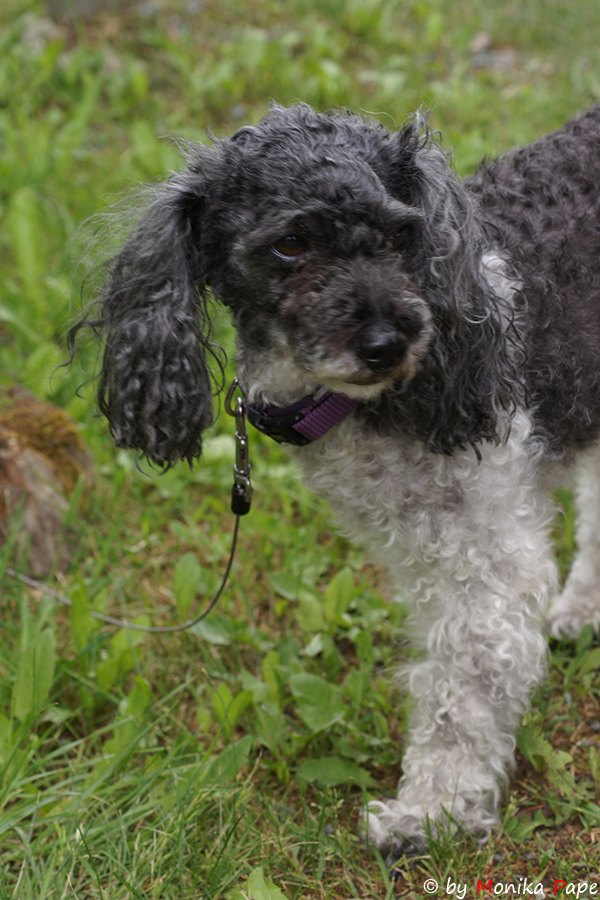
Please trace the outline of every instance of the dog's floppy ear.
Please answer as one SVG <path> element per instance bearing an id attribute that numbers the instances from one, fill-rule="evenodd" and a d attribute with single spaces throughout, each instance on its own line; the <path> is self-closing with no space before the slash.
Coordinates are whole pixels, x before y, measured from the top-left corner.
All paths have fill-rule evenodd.
<path id="1" fill-rule="evenodd" d="M 207 363 L 207 352 L 219 363 L 219 348 L 212 343 L 206 283 L 208 266 L 201 236 L 205 202 L 204 180 L 200 174 L 189 171 L 177 176 L 154 190 L 154 197 L 120 253 L 109 263 L 109 272 L 96 305 L 99 315 L 75 326 L 69 335 L 71 350 L 78 328 L 88 323 L 104 341 L 104 354 L 98 381 L 98 406 L 108 420 L 112 437 L 118 446 L 136 450 L 159 466 L 165 467 L 179 459 L 191 461 L 201 453 L 203 431 L 212 421 L 211 375 Z"/>
<path id="2" fill-rule="evenodd" d="M 387 167 L 386 182 L 391 192 L 399 199 L 418 208 L 424 214 L 412 255 L 407 261 L 411 275 L 432 313 L 435 337 L 419 371 L 402 393 L 402 420 L 414 423 L 415 433 L 436 451 L 452 453 L 454 449 L 484 440 L 496 442 L 506 435 L 506 416 L 498 414 L 514 409 L 519 385 L 514 362 L 518 352 L 518 338 L 514 329 L 510 329 L 510 347 L 507 331 L 512 315 L 509 301 L 496 294 L 488 278 L 483 260 L 485 241 L 478 219 L 475 201 L 453 172 L 446 152 L 435 135 L 428 131 L 425 118 L 418 116 L 384 144 L 382 156 Z M 506 292 L 514 289 L 506 280 Z"/>

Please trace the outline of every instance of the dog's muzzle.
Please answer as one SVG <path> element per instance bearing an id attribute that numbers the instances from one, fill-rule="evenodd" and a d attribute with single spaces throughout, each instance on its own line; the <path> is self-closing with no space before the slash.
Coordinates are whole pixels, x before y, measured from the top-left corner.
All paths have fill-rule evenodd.
<path id="1" fill-rule="evenodd" d="M 363 364 L 376 375 L 382 375 L 392 372 L 406 352 L 409 342 L 408 336 L 399 330 L 388 330 L 368 328 L 361 331 L 356 342 L 356 353 Z"/>

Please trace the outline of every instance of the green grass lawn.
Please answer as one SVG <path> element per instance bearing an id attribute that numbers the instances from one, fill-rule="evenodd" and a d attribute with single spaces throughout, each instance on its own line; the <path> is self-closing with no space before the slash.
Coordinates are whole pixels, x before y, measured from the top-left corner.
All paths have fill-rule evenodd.
<path id="1" fill-rule="evenodd" d="M 500 829 L 480 848 L 473 841 L 433 842 L 429 855 L 400 865 L 395 879 L 358 838 L 360 803 L 395 789 L 409 705 L 390 676 L 409 651 L 402 638 L 402 606 L 391 603 L 385 574 L 335 534 L 326 508 L 303 488 L 284 451 L 254 432 L 251 436 L 255 496 L 252 513 L 243 520 L 231 582 L 216 611 L 188 633 L 160 637 L 101 626 L 90 609 L 162 625 L 186 620 L 215 588 L 227 558 L 233 524 L 229 508 L 234 423 L 221 411 L 201 465 L 154 475 L 111 446 L 88 384 L 96 358 L 91 346 L 68 371 L 55 368 L 66 356 L 65 331 L 97 280 L 98 246 L 109 247 L 123 226 L 105 212 L 141 183 L 161 179 L 180 162 L 173 136 L 207 141 L 207 130 L 224 135 L 264 113 L 270 99 L 364 110 L 393 128 L 421 105 L 432 109 L 431 122 L 454 148 L 457 168 L 465 175 L 484 157 L 528 141 L 559 125 L 600 97 L 600 4 L 595 0 L 501 0 L 474 4 L 468 0 L 206 0 L 202 3 L 155 0 L 72 25 L 52 22 L 40 1 L 2 0 L 0 15 L 0 383 L 21 385 L 69 410 L 96 462 L 95 485 L 80 497 L 75 521 L 80 535 L 72 565 L 51 582 L 74 601 L 71 611 L 3 574 L 0 634 L 0 899 L 171 900 L 423 897 L 425 880 L 436 879 L 441 897 L 456 883 L 474 897 L 478 883 L 543 883 L 549 896 L 555 880 L 600 882 L 600 649 L 591 632 L 552 648 L 551 672 L 519 734 L 518 769 L 508 788 Z M 563 573 L 574 550 L 569 495 L 564 491 L 555 535 Z M 218 330 L 231 355 L 231 330 L 223 318 Z"/>

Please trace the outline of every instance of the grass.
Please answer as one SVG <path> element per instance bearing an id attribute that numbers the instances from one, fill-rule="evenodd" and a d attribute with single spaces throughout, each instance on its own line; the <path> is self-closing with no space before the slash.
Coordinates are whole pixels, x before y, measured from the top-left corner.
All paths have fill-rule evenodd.
<path id="1" fill-rule="evenodd" d="M 270 98 L 368 110 L 393 126 L 420 105 L 433 106 L 432 122 L 454 147 L 460 172 L 471 171 L 481 157 L 533 139 L 593 102 L 600 95 L 599 5 L 591 0 L 537 0 L 480 5 L 464 0 L 378 0 L 153 2 L 71 25 L 55 25 L 35 0 L 5 0 L 0 11 L 0 381 L 21 384 L 70 410 L 97 462 L 96 485 L 82 497 L 77 519 L 80 537 L 72 567 L 55 579 L 75 603 L 71 611 L 3 576 L 0 633 L 0 899 L 209 900 L 213 898 L 311 898 L 423 897 L 425 880 L 436 879 L 439 895 L 476 893 L 477 884 L 539 882 L 552 894 L 554 880 L 600 882 L 600 650 L 591 633 L 552 648 L 550 675 L 520 731 L 517 771 L 507 793 L 501 829 L 484 845 L 437 839 L 425 857 L 401 863 L 394 875 L 358 841 L 358 812 L 363 798 L 395 789 L 409 705 L 389 676 L 408 650 L 402 642 L 402 606 L 390 603 L 385 575 L 333 533 L 327 511 L 299 482 L 284 453 L 257 434 L 250 435 L 256 493 L 252 513 L 244 520 L 231 584 L 214 614 L 190 632 L 163 638 L 98 626 L 89 609 L 165 624 L 184 620 L 194 609 L 194 593 L 211 594 L 226 560 L 233 523 L 228 511 L 232 457 L 232 422 L 221 412 L 202 464 L 158 477 L 140 473 L 127 455 L 114 450 L 94 413 L 91 389 L 76 390 L 93 369 L 93 350 L 68 371 L 54 369 L 65 356 L 64 333 L 78 307 L 83 281 L 94 265 L 88 260 L 89 220 L 140 183 L 160 178 L 180 163 L 170 134 L 206 141 L 206 127 L 226 134 L 263 113 Z M 563 573 L 573 551 L 571 500 L 565 491 L 555 536 Z M 225 321 L 219 326 L 231 356 L 231 334 Z"/>

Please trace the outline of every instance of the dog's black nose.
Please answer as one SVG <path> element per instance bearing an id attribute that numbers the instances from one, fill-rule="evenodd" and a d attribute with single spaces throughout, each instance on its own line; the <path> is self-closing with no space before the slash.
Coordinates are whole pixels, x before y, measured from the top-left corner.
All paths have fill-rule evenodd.
<path id="1" fill-rule="evenodd" d="M 408 337 L 398 330 L 370 329 L 359 335 L 359 341 L 357 349 L 357 353 L 362 362 L 376 374 L 383 374 L 392 370 L 402 358 L 408 345 Z"/>

